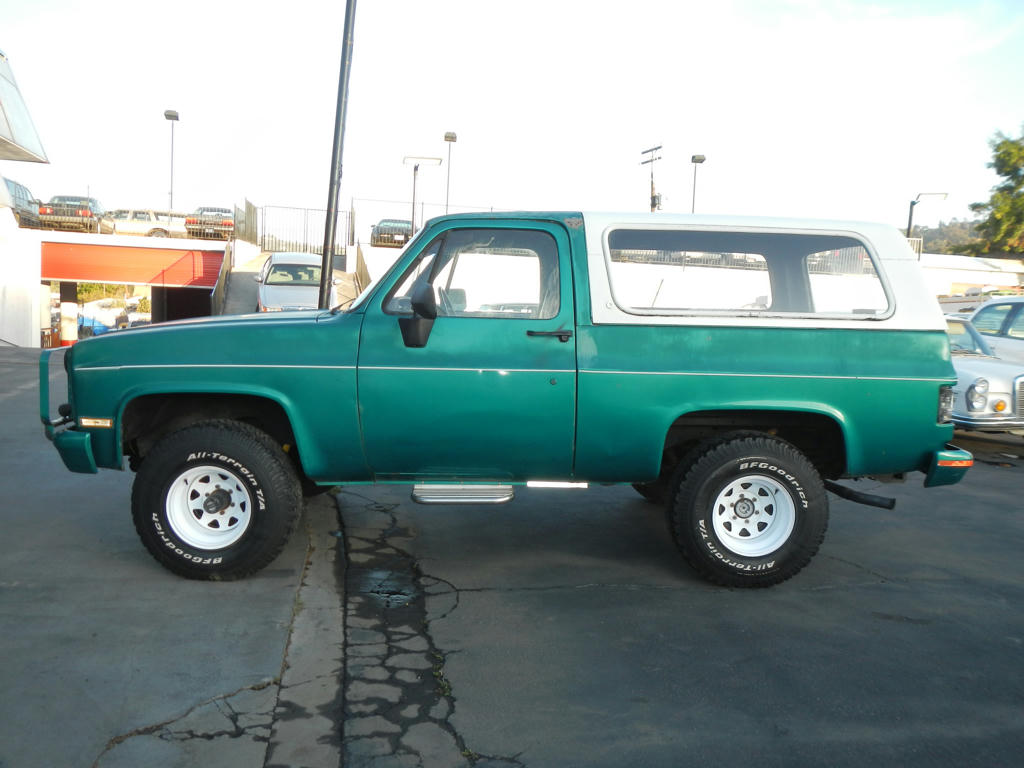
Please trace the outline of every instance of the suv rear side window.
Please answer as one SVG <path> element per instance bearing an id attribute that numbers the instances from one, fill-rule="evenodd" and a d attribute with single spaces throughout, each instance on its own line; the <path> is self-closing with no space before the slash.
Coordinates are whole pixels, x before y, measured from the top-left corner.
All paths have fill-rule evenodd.
<path id="1" fill-rule="evenodd" d="M 611 230 L 607 236 L 607 264 L 613 298 L 621 310 L 636 314 L 786 314 L 871 317 L 885 315 L 890 309 L 890 301 L 867 247 L 856 238 L 840 235 L 706 231 L 674 229 L 621 229 Z"/>

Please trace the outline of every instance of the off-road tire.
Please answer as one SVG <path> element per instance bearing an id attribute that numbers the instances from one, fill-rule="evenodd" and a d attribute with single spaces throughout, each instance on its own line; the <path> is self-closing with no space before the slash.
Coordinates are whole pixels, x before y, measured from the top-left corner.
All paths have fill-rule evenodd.
<path id="1" fill-rule="evenodd" d="M 132 516 L 140 539 L 155 559 L 175 574 L 195 580 L 235 580 L 253 574 L 271 563 L 281 552 L 298 521 L 302 508 L 301 486 L 296 471 L 282 449 L 265 433 L 247 424 L 230 420 L 209 420 L 164 436 L 146 455 L 138 469 L 132 491 Z"/>
<path id="2" fill-rule="evenodd" d="M 691 452 L 677 468 L 673 485 L 675 491 L 668 508 L 669 527 L 675 542 L 687 563 L 699 574 L 715 584 L 732 587 L 766 587 L 789 579 L 807 565 L 821 545 L 828 523 L 828 498 L 820 476 L 812 463 L 789 442 L 769 436 L 754 436 L 747 433 L 707 441 Z"/>

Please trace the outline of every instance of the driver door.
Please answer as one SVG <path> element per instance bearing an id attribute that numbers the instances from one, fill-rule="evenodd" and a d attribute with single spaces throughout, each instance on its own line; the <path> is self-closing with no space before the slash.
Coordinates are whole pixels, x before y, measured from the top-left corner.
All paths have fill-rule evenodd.
<path id="1" fill-rule="evenodd" d="M 365 312 L 358 367 L 359 395 L 366 457 L 377 479 L 461 479 L 481 481 L 511 481 L 531 479 L 568 479 L 572 472 L 575 424 L 576 364 L 571 275 L 566 234 L 557 226 L 536 222 L 525 228 L 515 222 L 497 221 L 441 230 Z M 398 319 L 411 317 L 414 292 L 430 290 L 437 312 L 422 346 L 407 346 Z"/>

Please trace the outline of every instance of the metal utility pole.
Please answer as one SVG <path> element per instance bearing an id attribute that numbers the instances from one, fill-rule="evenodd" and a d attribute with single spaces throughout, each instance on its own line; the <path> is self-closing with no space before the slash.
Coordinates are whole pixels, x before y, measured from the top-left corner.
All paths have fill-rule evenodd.
<path id="1" fill-rule="evenodd" d="M 171 123 L 170 168 L 169 214 L 173 209 L 173 185 L 174 163 L 174 126 L 175 122 L 179 121 L 179 113 L 174 110 L 166 110 L 164 114 L 165 118 Z"/>
<path id="2" fill-rule="evenodd" d="M 642 161 L 640 165 L 650 164 L 650 198 L 651 212 L 654 212 L 660 208 L 660 195 L 656 195 L 654 180 L 654 162 L 661 159 L 661 155 L 655 156 L 655 153 L 662 149 L 662 144 L 647 150 L 642 151 L 641 155 L 650 155 L 647 159 Z"/>
<path id="3" fill-rule="evenodd" d="M 706 159 L 704 155 L 697 154 L 691 156 L 691 161 L 693 164 L 693 190 L 691 206 L 691 213 L 695 213 L 695 202 L 696 184 L 697 166 L 705 162 Z"/>
<path id="4" fill-rule="evenodd" d="M 403 160 L 404 164 L 413 166 L 412 204 L 410 237 L 416 233 L 416 189 L 418 172 L 421 164 L 432 165 L 440 165 L 442 162 L 442 158 L 434 157 L 406 156 Z"/>
<path id="5" fill-rule="evenodd" d="M 912 227 L 914 208 L 921 200 L 922 197 L 934 196 L 946 199 L 948 193 L 919 193 L 914 200 L 910 201 L 908 221 L 906 236 L 909 240 L 912 236 Z"/>
<path id="6" fill-rule="evenodd" d="M 327 206 L 320 290 L 318 306 L 323 309 L 330 307 L 333 280 L 333 256 L 335 243 L 338 208 L 338 198 L 342 173 L 342 160 L 349 77 L 351 69 L 356 0 L 347 0 L 343 35 L 334 138 L 332 153 L 330 182 Z M 345 269 L 347 265 L 343 263 L 341 269 Z"/>
<path id="7" fill-rule="evenodd" d="M 449 209 L 450 169 L 451 171 L 451 145 L 457 141 L 457 136 L 455 132 L 445 132 L 444 139 L 448 144 L 448 159 L 447 174 L 446 191 L 445 214 L 447 214 Z"/>

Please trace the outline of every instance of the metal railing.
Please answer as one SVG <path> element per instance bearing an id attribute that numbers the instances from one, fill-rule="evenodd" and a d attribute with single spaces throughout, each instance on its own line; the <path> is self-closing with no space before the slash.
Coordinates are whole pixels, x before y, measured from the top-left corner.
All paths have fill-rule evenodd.
<path id="1" fill-rule="evenodd" d="M 326 210 L 277 206 L 265 206 L 260 209 L 261 224 L 258 243 L 264 251 L 289 251 L 322 254 L 326 221 Z M 338 211 L 335 230 L 339 233 L 335 246 L 335 255 L 344 253 L 350 230 L 350 217 L 348 212 Z"/>
<path id="2" fill-rule="evenodd" d="M 244 209 L 234 205 L 234 237 L 253 244 L 257 244 L 259 239 L 259 231 L 258 210 L 256 206 L 246 199 L 244 200 Z"/>

